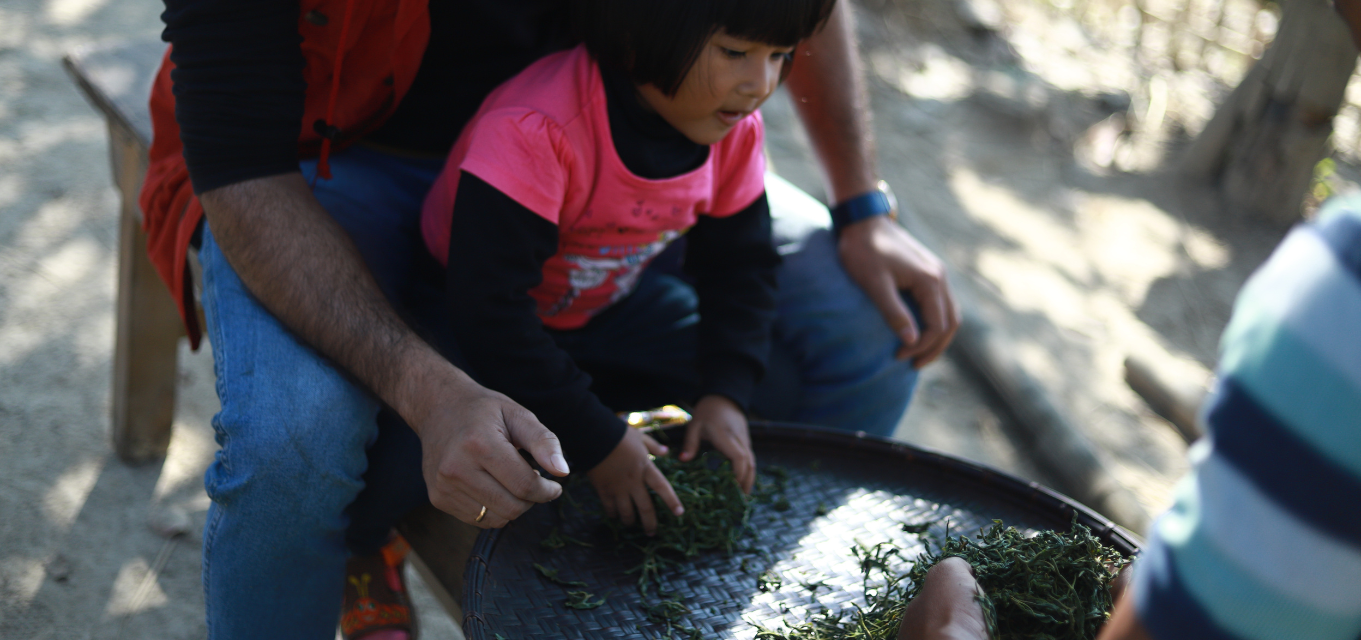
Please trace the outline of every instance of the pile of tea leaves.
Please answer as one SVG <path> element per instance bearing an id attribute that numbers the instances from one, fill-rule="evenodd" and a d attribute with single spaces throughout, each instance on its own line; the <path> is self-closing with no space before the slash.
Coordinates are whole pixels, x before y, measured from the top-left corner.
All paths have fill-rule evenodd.
<path id="1" fill-rule="evenodd" d="M 627 526 L 612 518 L 602 519 L 616 541 L 618 551 L 638 552 L 641 561 L 625 573 L 638 575 L 637 584 L 646 618 L 655 624 L 664 638 L 684 637 L 696 640 L 702 636 L 699 630 L 683 623 L 690 611 L 678 593 L 661 591 L 663 576 L 667 571 L 681 568 L 688 561 L 705 552 L 720 551 L 726 554 L 752 550 L 742 545 L 743 539 L 753 532 L 749 523 L 754 503 L 768 503 L 782 499 L 788 474 L 781 468 L 762 468 L 761 474 L 773 477 L 773 481 L 760 480 L 752 496 L 745 495 L 736 481 L 729 462 L 720 454 L 708 452 L 686 463 L 672 457 L 659 457 L 653 461 L 666 478 L 685 507 L 685 513 L 676 517 L 654 492 L 653 498 L 658 521 L 655 536 L 647 536 L 639 525 Z M 564 606 L 581 609 L 599 607 L 605 600 L 583 591 L 572 591 Z M 554 551 L 568 545 L 592 546 L 586 542 L 566 536 L 556 528 L 539 545 Z M 536 564 L 536 568 L 544 579 L 566 589 L 584 587 L 585 583 L 564 580 L 558 577 L 558 571 Z M 597 510 L 586 510 L 565 491 L 559 504 L 560 514 L 570 507 L 595 516 L 603 515 Z"/>
<path id="2" fill-rule="evenodd" d="M 980 599 L 990 636 L 998 640 L 1093 640 L 1113 607 L 1109 587 L 1116 574 L 1130 561 L 1103 543 L 1075 521 L 1070 532 L 1042 531 L 1030 537 L 995 520 L 994 525 L 974 538 L 963 536 L 936 541 L 937 552 L 924 551 L 906 573 L 894 573 L 888 560 L 900 551 L 889 543 L 853 549 L 864 574 L 866 606 L 856 605 L 853 612 L 817 612 L 804 622 L 779 631 L 759 628 L 757 640 L 890 640 L 895 637 L 903 611 L 919 591 L 929 569 L 946 557 L 960 556 L 971 564 L 985 595 Z M 876 572 L 882 580 L 872 587 L 871 580 Z"/>
<path id="3" fill-rule="evenodd" d="M 925 553 L 908 575 L 915 585 L 908 595 L 914 597 L 929 568 L 944 557 L 959 556 L 970 562 L 985 593 L 981 601 L 991 637 L 1001 640 L 1093 640 L 1108 617 L 1113 604 L 1109 588 L 1117 573 L 1130 562 L 1117 551 L 1106 546 L 1085 527 L 1074 522 L 1069 534 L 1045 529 L 1030 538 L 996 520 L 993 525 L 976 540 L 966 537 L 947 539 L 936 554 Z"/>
<path id="4" fill-rule="evenodd" d="M 638 583 L 640 593 L 646 598 L 651 587 L 660 584 L 662 572 L 707 551 L 720 550 L 729 555 L 736 550 L 742 538 L 748 533 L 752 506 L 751 501 L 736 481 L 729 461 L 716 453 L 706 453 L 689 462 L 683 462 L 673 457 L 659 457 L 653 461 L 666 478 L 686 510 L 681 516 L 674 515 L 656 493 L 652 494 L 658 519 L 656 534 L 648 537 L 639 526 L 627 526 L 614 519 L 605 520 L 622 549 L 635 549 L 641 553 L 642 561 L 627 572 L 639 574 Z"/>

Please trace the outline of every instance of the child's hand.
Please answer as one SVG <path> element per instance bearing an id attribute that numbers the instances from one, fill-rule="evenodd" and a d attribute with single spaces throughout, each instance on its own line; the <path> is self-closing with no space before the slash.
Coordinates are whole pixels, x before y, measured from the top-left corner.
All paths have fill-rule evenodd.
<path id="1" fill-rule="evenodd" d="M 741 409 L 731 399 L 718 395 L 708 395 L 700 399 L 695 408 L 689 425 L 680 459 L 684 461 L 692 460 L 697 454 L 701 440 L 707 440 L 730 460 L 736 480 L 745 493 L 750 493 L 754 483 L 756 473 L 747 420 Z"/>
<path id="2" fill-rule="evenodd" d="M 626 526 L 635 523 L 635 509 L 645 531 L 649 536 L 655 533 L 657 521 L 654 504 L 648 489 L 656 491 L 675 515 L 680 516 L 685 511 L 670 484 L 647 454 L 664 455 L 668 449 L 631 426 L 612 452 L 587 474 L 595 487 L 608 517 L 618 517 Z"/>

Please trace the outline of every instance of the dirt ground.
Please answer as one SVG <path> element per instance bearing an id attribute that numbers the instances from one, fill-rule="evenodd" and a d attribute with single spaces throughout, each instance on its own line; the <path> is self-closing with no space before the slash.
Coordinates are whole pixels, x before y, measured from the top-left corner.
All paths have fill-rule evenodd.
<path id="1" fill-rule="evenodd" d="M 1151 514 L 1167 501 L 1172 484 L 1185 470 L 1183 442 L 1122 382 L 1121 362 L 1134 353 L 1195 377 L 1214 364 L 1215 347 L 1237 288 L 1285 231 L 1221 212 L 1212 196 L 1180 185 L 1162 169 L 1180 141 L 1210 114 L 1220 84 L 1172 78 L 1163 89 L 1174 97 L 1156 109 L 1146 72 L 1045 3 L 974 4 L 1004 29 L 971 28 L 953 1 L 868 0 L 859 20 L 870 76 L 882 173 L 931 233 L 930 240 L 975 294 L 982 314 L 1009 336 L 1017 355 L 1100 451 L 1109 468 Z M 183 352 L 174 438 L 165 464 L 131 468 L 116 461 L 107 445 L 117 232 L 104 125 L 60 68 L 60 55 L 78 45 L 158 37 L 160 4 L 149 0 L 6 0 L 0 7 L 0 488 L 0 640 L 40 638 L 200 638 L 205 635 L 198 563 L 199 533 L 207 506 L 200 477 L 215 451 L 208 422 L 216 408 L 210 352 Z M 1005 415 L 951 355 L 924 372 L 914 404 L 896 433 L 899 438 L 954 453 L 1042 482 L 1030 453 L 1015 447 Z M 777 96 L 765 110 L 776 170 L 819 197 L 821 182 L 785 98 Z M 459 637 L 456 627 L 420 590 L 425 637 Z"/>

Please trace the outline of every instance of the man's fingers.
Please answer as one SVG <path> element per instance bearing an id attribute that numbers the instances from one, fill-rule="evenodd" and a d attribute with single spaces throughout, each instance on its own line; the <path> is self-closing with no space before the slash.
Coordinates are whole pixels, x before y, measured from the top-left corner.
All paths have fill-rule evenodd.
<path id="1" fill-rule="evenodd" d="M 559 477 L 568 475 L 570 470 L 563 454 L 559 440 L 552 432 L 542 425 L 532 413 L 518 405 L 504 407 L 502 413 L 512 444 L 517 448 L 524 449 L 545 469 Z M 507 398 L 506 402 L 514 403 Z"/>
<path id="2" fill-rule="evenodd" d="M 483 467 L 490 476 L 516 498 L 530 502 L 541 503 L 552 501 L 561 495 L 562 487 L 557 483 L 540 476 L 513 448 L 508 445 L 482 455 Z"/>
<path id="3" fill-rule="evenodd" d="M 533 504 L 516 499 L 498 485 L 488 476 L 481 474 L 484 480 L 467 483 L 464 488 L 441 492 L 431 492 L 432 504 L 462 521 L 481 528 L 499 528 L 520 515 Z M 487 509 L 486 514 L 482 515 L 483 506 Z M 481 521 L 476 520 L 482 514 Z"/>
<path id="4" fill-rule="evenodd" d="M 930 304 L 923 304 L 922 309 L 923 320 L 927 325 L 920 347 L 912 355 L 914 359 L 913 365 L 919 369 L 938 358 L 948 347 L 959 327 L 960 317 L 952 296 L 947 288 L 941 288 L 925 296 Z"/>
<path id="5" fill-rule="evenodd" d="M 669 448 L 655 440 L 655 439 L 645 434 L 642 434 L 642 440 L 648 452 L 654 456 L 664 456 L 669 452 Z"/>
<path id="6" fill-rule="evenodd" d="M 904 359 L 906 351 L 920 342 L 920 332 L 916 322 L 902 298 L 897 286 L 889 273 L 885 272 L 874 277 L 871 285 L 863 287 L 866 294 L 878 309 L 891 330 L 899 337 L 903 345 L 896 354 L 899 359 Z"/>
<path id="7" fill-rule="evenodd" d="M 687 428 L 680 460 L 688 462 L 696 457 L 701 441 L 702 429 L 696 423 L 692 422 Z"/>
<path id="8" fill-rule="evenodd" d="M 915 358 L 914 367 L 920 368 L 932 362 L 942 355 L 951 343 L 960 326 L 960 321 L 952 303 L 948 318 L 949 324 L 947 329 L 937 339 L 929 351 Z"/>
<path id="9" fill-rule="evenodd" d="M 645 472 L 644 485 L 656 492 L 662 498 L 663 502 L 674 515 L 679 516 L 684 513 L 684 507 L 674 490 L 659 469 L 653 465 L 649 465 L 649 470 Z M 648 506 L 652 504 L 649 499 Z M 643 493 L 647 493 L 645 488 Z"/>
<path id="10" fill-rule="evenodd" d="M 919 368 L 926 363 L 919 360 L 936 348 L 950 327 L 950 322 L 946 319 L 951 315 L 948 290 L 935 286 L 923 286 L 909 292 L 919 305 L 921 316 L 920 337 L 915 344 L 907 345 L 899 351 L 900 358 L 904 356 L 919 359 L 914 363 Z"/>
<path id="11" fill-rule="evenodd" d="M 472 460 L 477 461 L 492 478 L 517 498 L 537 503 L 548 502 L 560 496 L 562 489 L 560 485 L 539 475 L 518 453 L 515 440 L 507 441 L 496 433 L 489 433 L 469 446 Z M 509 430 L 512 423 L 520 423 L 522 437 L 530 434 L 534 429 L 513 418 L 506 421 Z M 553 447 L 557 447 L 556 437 L 549 433 Z M 539 429 L 546 430 L 534 420 Z"/>

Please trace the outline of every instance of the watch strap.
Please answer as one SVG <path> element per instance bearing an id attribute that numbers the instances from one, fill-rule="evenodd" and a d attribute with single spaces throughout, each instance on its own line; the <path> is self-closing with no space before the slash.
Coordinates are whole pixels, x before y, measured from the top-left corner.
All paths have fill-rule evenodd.
<path id="1" fill-rule="evenodd" d="M 897 204 L 884 182 L 880 181 L 877 189 L 850 198 L 836 205 L 830 209 L 834 234 L 839 235 L 843 229 L 852 224 L 871 218 L 884 215 L 893 215 Z"/>

